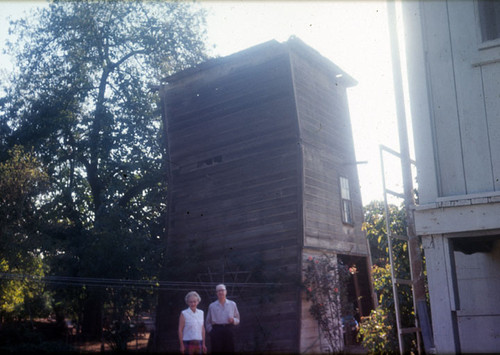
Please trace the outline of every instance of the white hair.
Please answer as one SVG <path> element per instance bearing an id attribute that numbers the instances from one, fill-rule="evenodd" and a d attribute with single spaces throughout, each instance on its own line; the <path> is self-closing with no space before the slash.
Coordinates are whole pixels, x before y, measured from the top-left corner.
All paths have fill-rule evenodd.
<path id="1" fill-rule="evenodd" d="M 187 305 L 189 300 L 191 296 L 193 296 L 197 298 L 199 304 L 200 301 L 201 303 L 201 298 L 198 293 L 194 291 L 190 291 L 185 297 L 185 301 Z"/>

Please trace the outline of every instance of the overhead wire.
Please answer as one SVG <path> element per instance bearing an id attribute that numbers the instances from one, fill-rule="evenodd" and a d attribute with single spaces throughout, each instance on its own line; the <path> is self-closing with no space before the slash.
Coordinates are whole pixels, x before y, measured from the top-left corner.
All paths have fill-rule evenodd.
<path id="1" fill-rule="evenodd" d="M 193 288 L 212 289 L 220 282 L 210 282 L 170 281 L 148 280 L 122 279 L 85 277 L 57 276 L 41 276 L 25 274 L 9 273 L 0 273 L 0 279 L 37 282 L 49 284 L 69 286 L 123 288 L 127 287 L 132 288 L 142 288 L 164 290 L 192 290 Z M 282 283 L 262 283 L 240 282 L 223 282 L 228 287 L 251 288 L 272 288 L 285 285 Z"/>

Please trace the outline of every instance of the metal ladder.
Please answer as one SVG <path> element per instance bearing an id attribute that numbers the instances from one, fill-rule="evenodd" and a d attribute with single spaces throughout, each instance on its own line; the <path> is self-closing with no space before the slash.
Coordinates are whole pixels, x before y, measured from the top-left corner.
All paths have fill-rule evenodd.
<path id="1" fill-rule="evenodd" d="M 408 233 L 405 235 L 394 234 L 391 229 L 390 222 L 390 213 L 388 201 L 388 195 L 391 195 L 402 200 L 406 198 L 405 194 L 394 191 L 387 188 L 386 184 L 384 160 L 384 153 L 391 154 L 401 160 L 401 154 L 385 146 L 380 145 L 380 156 L 383 188 L 386 225 L 387 236 L 392 285 L 397 329 L 399 348 L 401 354 L 404 354 L 404 335 L 415 333 L 417 342 L 417 349 L 419 354 L 422 354 L 421 334 L 417 314 L 417 308 L 415 290 L 413 277 L 412 260 Z M 409 285 L 412 291 L 413 307 L 415 318 L 415 323 L 413 327 L 402 327 L 398 290 L 398 285 Z M 393 239 L 401 240 L 407 243 L 408 249 L 408 258 L 410 266 L 410 279 L 402 279 L 396 277 L 396 273 L 393 252 Z M 405 210 L 406 213 L 412 213 L 412 211 Z M 411 164 L 416 164 L 412 160 Z"/>

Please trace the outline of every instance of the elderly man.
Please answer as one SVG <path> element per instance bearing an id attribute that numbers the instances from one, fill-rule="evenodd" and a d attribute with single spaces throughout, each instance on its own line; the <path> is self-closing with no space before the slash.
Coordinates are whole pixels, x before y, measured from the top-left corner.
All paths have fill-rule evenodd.
<path id="1" fill-rule="evenodd" d="M 210 335 L 211 343 L 211 348 L 213 353 L 234 353 L 234 343 L 233 328 L 240 323 L 240 317 L 236 303 L 226 298 L 227 293 L 225 285 L 221 284 L 216 286 L 216 291 L 218 300 L 213 302 L 209 306 L 206 321 L 206 328 Z"/>

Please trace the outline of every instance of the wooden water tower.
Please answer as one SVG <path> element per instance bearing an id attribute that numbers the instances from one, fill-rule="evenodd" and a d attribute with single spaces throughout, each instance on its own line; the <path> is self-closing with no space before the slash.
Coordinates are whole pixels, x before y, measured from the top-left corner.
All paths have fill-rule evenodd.
<path id="1" fill-rule="evenodd" d="M 228 297 L 238 302 L 242 320 L 236 335 L 238 351 L 273 351 L 297 353 L 307 349 L 312 352 L 322 351 L 318 337 L 317 325 L 311 318 L 301 290 L 301 278 L 304 259 L 310 256 L 333 255 L 346 264 L 356 264 L 359 271 L 356 284 L 352 286 L 352 299 L 361 316 L 368 315 L 373 306 L 370 283 L 367 242 L 362 229 L 363 216 L 346 90 L 357 83 L 349 75 L 298 39 L 293 38 L 284 43 L 271 41 L 223 58 L 214 59 L 168 78 L 160 90 L 168 138 L 170 167 L 168 251 L 171 261 L 164 275 L 178 275 L 180 280 L 193 282 L 193 288 L 199 291 L 203 299 L 200 308 L 206 310 L 215 295 L 212 289 L 216 283 L 225 282 L 228 286 Z M 157 339 L 172 339 L 171 348 L 176 349 L 175 323 L 183 303 L 182 297 L 164 293 L 159 302 Z M 176 270 L 186 260 L 186 265 Z"/>

